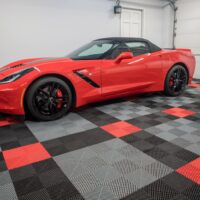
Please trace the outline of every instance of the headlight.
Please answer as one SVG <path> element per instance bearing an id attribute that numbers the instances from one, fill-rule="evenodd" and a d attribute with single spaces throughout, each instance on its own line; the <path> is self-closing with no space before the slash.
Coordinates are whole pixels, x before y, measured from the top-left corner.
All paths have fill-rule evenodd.
<path id="1" fill-rule="evenodd" d="M 7 76 L 7 77 L 4 78 L 0 80 L 0 84 L 4 84 L 8 83 L 13 82 L 20 78 L 26 74 L 36 69 L 33 68 L 28 68 L 20 71 Z"/>

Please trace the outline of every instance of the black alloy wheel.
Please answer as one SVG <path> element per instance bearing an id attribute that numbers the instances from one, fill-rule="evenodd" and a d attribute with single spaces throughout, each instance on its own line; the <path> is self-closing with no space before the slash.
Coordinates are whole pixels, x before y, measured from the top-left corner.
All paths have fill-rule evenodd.
<path id="1" fill-rule="evenodd" d="M 54 77 L 47 77 L 40 79 L 33 84 L 28 91 L 26 97 L 26 103 L 28 111 L 28 113 L 30 113 L 32 117 L 38 120 L 47 121 L 55 120 L 61 117 L 67 113 L 70 109 L 72 104 L 72 94 L 69 86 L 62 80 L 58 78 Z"/>
<path id="2" fill-rule="evenodd" d="M 166 95 L 173 96 L 177 96 L 183 93 L 187 85 L 188 81 L 188 74 L 185 68 L 186 67 L 184 67 L 180 65 L 176 65 L 170 70 L 166 78 L 165 83 L 165 91 Z"/>

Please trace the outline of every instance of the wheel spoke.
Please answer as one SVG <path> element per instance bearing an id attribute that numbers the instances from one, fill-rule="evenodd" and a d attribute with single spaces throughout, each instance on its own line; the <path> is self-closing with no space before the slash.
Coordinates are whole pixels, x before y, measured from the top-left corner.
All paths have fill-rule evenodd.
<path id="1" fill-rule="evenodd" d="M 41 89 L 38 90 L 38 95 L 42 95 L 48 98 L 49 96 L 49 94 L 45 91 Z"/>
<path id="2" fill-rule="evenodd" d="M 43 109 L 43 106 L 44 108 L 47 103 L 48 102 L 45 102 L 41 100 L 38 102 L 38 107 L 41 109 Z"/>
<path id="3" fill-rule="evenodd" d="M 180 79 L 181 75 L 181 70 L 182 72 L 181 68 L 178 68 L 177 73 L 177 79 Z"/>

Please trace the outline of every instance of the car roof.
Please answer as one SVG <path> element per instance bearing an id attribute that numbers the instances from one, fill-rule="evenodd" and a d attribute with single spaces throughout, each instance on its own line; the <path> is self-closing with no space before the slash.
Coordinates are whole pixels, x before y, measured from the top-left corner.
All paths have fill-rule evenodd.
<path id="1" fill-rule="evenodd" d="M 102 38 L 94 40 L 96 41 L 103 40 L 107 40 L 119 42 L 123 42 L 134 41 L 140 41 L 149 42 L 149 41 L 143 38 L 138 38 L 124 37 L 108 37 L 106 38 Z"/>
<path id="2" fill-rule="evenodd" d="M 95 40 L 93 41 L 101 41 L 105 40 L 104 41 L 106 40 L 114 42 L 121 42 L 119 43 L 124 42 L 145 42 L 149 44 L 150 50 L 152 52 L 156 52 L 161 50 L 162 49 L 148 40 L 143 38 L 139 38 L 123 37 L 106 37 L 108 38 L 103 38 Z"/>

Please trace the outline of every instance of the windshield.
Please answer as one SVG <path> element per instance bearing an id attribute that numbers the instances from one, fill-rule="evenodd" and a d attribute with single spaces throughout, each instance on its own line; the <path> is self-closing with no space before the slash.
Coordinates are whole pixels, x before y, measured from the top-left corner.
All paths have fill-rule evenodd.
<path id="1" fill-rule="evenodd" d="M 99 41 L 94 41 L 76 50 L 68 55 L 66 56 L 74 60 L 93 60 L 100 59 L 104 58 L 104 56 L 110 53 L 118 44 L 115 42 L 107 40 L 97 40 Z"/>

